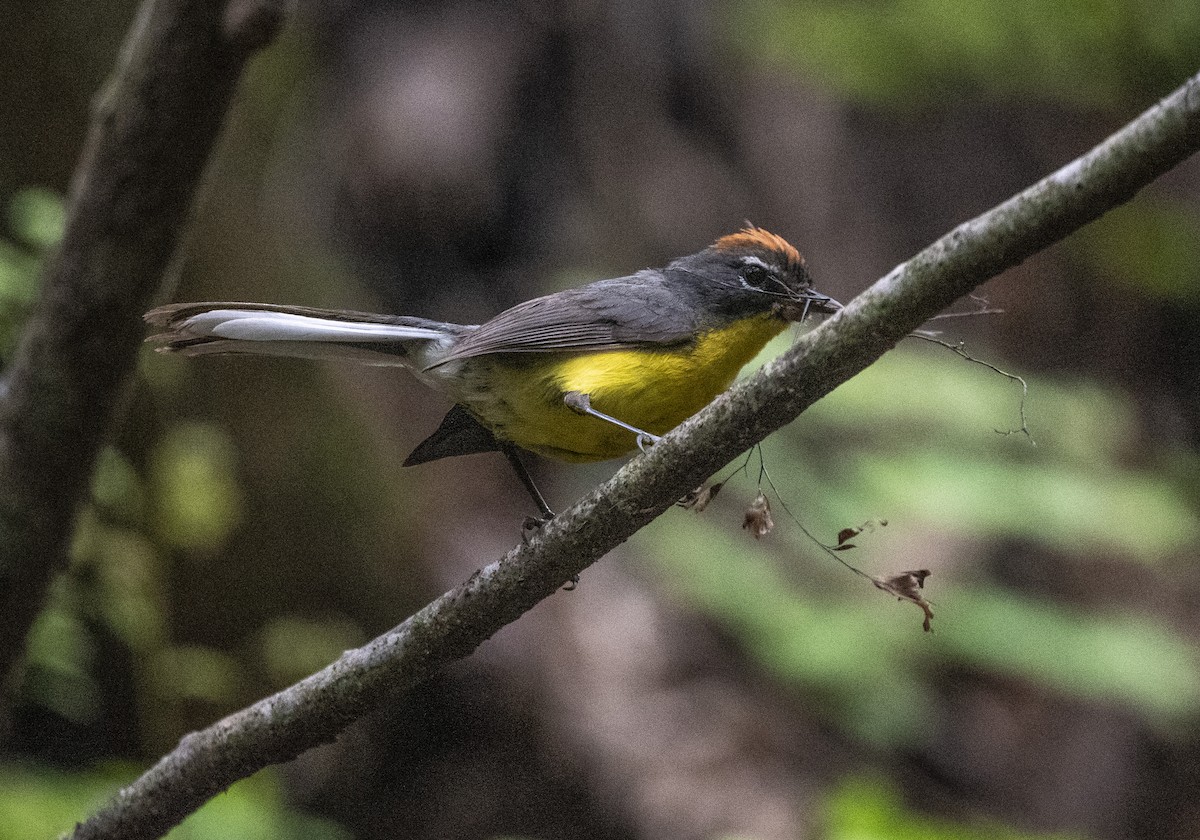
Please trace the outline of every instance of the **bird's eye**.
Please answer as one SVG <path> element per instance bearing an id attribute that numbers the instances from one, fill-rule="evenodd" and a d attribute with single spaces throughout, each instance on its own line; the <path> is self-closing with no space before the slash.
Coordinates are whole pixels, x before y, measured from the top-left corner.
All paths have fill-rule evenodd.
<path id="1" fill-rule="evenodd" d="M 758 265 L 749 265 L 744 268 L 742 275 L 744 280 L 748 285 L 763 289 L 770 280 L 770 273 L 765 267 Z"/>

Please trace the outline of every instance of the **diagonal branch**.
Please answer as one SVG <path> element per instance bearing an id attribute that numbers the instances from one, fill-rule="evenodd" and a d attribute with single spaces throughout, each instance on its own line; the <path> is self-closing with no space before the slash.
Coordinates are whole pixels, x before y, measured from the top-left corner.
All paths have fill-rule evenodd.
<path id="1" fill-rule="evenodd" d="M 272 39 L 282 20 L 282 0 L 146 0 L 112 79 L 96 101 L 88 144 L 75 177 L 64 239 L 44 274 L 42 292 L 0 390 L 0 676 L 7 673 L 23 651 L 25 636 L 42 604 L 51 579 L 63 567 L 77 509 L 85 495 L 96 458 L 122 402 L 143 336 L 142 314 L 154 300 L 178 248 L 201 177 L 247 59 Z"/>
<path id="2" fill-rule="evenodd" d="M 660 514 L 716 470 L 881 356 L 904 336 L 961 295 L 1121 203 L 1200 147 L 1200 79 L 1199 75 L 1089 153 L 982 216 L 960 226 L 870 287 L 837 315 L 747 381 L 740 383 L 546 526 L 525 545 L 517 547 L 389 632 L 303 681 L 182 740 L 180 745 L 76 830 L 76 838 L 150 838 L 162 834 L 213 795 L 268 764 L 284 761 L 336 736 L 345 725 L 388 698 L 419 683 L 451 660 L 462 657 Z"/>

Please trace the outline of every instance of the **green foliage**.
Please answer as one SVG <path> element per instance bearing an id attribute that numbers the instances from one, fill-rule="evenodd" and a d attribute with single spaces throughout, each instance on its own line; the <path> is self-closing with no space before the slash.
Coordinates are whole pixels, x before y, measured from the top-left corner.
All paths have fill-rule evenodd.
<path id="1" fill-rule="evenodd" d="M 38 705 L 79 726 L 93 721 L 103 705 L 96 673 L 100 668 L 95 633 L 102 627 L 134 651 L 142 689 L 157 700 L 147 708 L 170 708 L 161 701 L 202 700 L 225 705 L 235 701 L 241 673 L 229 657 L 211 648 L 170 645 L 166 628 L 165 557 L 159 541 L 193 550 L 214 551 L 240 521 L 240 497 L 231 445 L 222 431 L 202 424 L 181 424 L 147 444 L 152 466 L 148 478 L 113 446 L 101 452 L 93 478 L 91 504 L 82 512 L 73 545 L 71 573 L 56 580 L 45 608 L 30 631 L 21 694 L 22 702 Z M 15 241 L 0 241 L 0 352 L 9 356 L 32 306 L 44 257 L 62 236 L 65 220 L 61 199 L 45 190 L 31 189 L 16 193 L 7 208 L 7 225 Z"/>
<path id="2" fill-rule="evenodd" d="M 1141 467 L 1133 459 L 1134 418 L 1131 403 L 1093 383 L 1031 380 L 1027 411 L 1036 448 L 1021 435 L 996 434 L 1019 426 L 1020 386 L 938 348 L 921 346 L 895 351 L 812 408 L 799 423 L 779 436 L 789 476 L 799 485 L 821 487 L 822 508 L 836 529 L 874 515 L 923 522 L 935 529 L 969 531 L 976 538 L 1016 538 L 1046 544 L 1062 551 L 1111 552 L 1142 562 L 1155 562 L 1189 549 L 1200 535 L 1200 518 L 1192 501 L 1149 460 Z M 814 441 L 835 437 L 855 441 L 856 446 L 840 447 L 836 463 L 813 462 Z"/>
<path id="3" fill-rule="evenodd" d="M 57 772 L 34 765 L 0 765 L 0 789 L 5 793 L 0 799 L 0 840 L 26 840 L 33 837 L 50 837 L 70 830 L 83 814 L 92 813 L 134 774 L 129 768 L 115 766 L 84 773 Z M 335 823 L 287 809 L 276 774 L 265 771 L 232 787 L 228 791 L 212 800 L 165 836 L 174 840 L 325 840 L 348 840 L 350 834 Z"/>
<path id="4" fill-rule="evenodd" d="M 217 707 L 228 707 L 234 705 L 240 696 L 240 666 L 232 656 L 208 646 L 192 645 L 163 645 L 155 651 L 150 666 L 154 690 L 159 697 L 168 701 L 201 701 Z"/>
<path id="5" fill-rule="evenodd" d="M 1064 840 L 1075 835 L 1031 833 L 1022 832 L 991 821 L 967 824 L 922 814 L 908 808 L 892 787 L 883 780 L 853 777 L 844 781 L 831 792 L 824 808 L 825 840 Z"/>
<path id="6" fill-rule="evenodd" d="M 157 516 L 159 533 L 173 546 L 199 551 L 214 551 L 223 543 L 240 520 L 241 498 L 236 477 L 236 455 L 227 434 L 216 426 L 199 423 L 183 423 L 169 429 L 157 446 L 152 462 L 153 495 L 158 506 Z"/>
<path id="7" fill-rule="evenodd" d="M 57 245 L 65 229 L 65 211 L 62 200 L 56 193 L 35 187 L 16 192 L 9 206 L 9 224 L 16 236 L 25 243 L 38 250 L 47 251 Z"/>
<path id="8" fill-rule="evenodd" d="M 297 616 L 280 616 L 269 622 L 261 632 L 261 649 L 267 672 L 275 685 L 286 686 L 328 665 L 344 651 L 363 644 L 365 639 L 361 629 L 343 620 L 334 619 L 317 621 Z"/>
<path id="9" fill-rule="evenodd" d="M 0 798 L 0 840 L 24 840 L 57 836 L 73 827 L 82 814 L 93 810 L 118 788 L 119 781 L 115 773 L 58 773 L 47 768 L 15 764 L 0 764 L 0 789 L 5 792 Z"/>
<path id="10" fill-rule="evenodd" d="M 670 514 L 656 529 L 651 551 L 671 591 L 718 619 L 768 668 L 813 696 L 834 720 L 864 739 L 885 744 L 907 742 L 929 726 L 928 672 L 961 664 L 1032 681 L 1051 691 L 1132 709 L 1154 726 L 1173 727 L 1190 720 L 1200 697 L 1200 664 L 1190 643 L 1164 623 L 1125 604 L 1087 610 L 1023 596 L 954 568 L 953 558 L 912 557 L 910 545 L 959 544 L 966 555 L 978 541 L 1008 539 L 1061 552 L 1158 565 L 1191 552 L 1200 531 L 1194 504 L 1174 483 L 1133 458 L 1131 409 L 1119 396 L 1096 387 L 1032 380 L 1028 412 L 1038 445 L 993 431 L 1014 424 L 1021 391 L 1016 384 L 935 347 L 897 350 L 821 402 L 766 446 L 766 463 L 785 502 L 809 530 L 828 543 L 841 528 L 883 516 L 891 524 L 857 540 L 859 549 L 839 555 L 873 575 L 934 566 L 927 592 L 937 614 L 932 639 L 920 631 L 921 614 L 913 604 L 898 603 L 818 550 L 775 500 L 775 531 L 757 543 L 739 528 L 742 510 L 757 491 L 752 478 L 734 477 L 706 512 Z"/>
<path id="11" fill-rule="evenodd" d="M 1200 304 L 1200 212 L 1180 202 L 1146 196 L 1114 210 L 1077 233 L 1067 241 L 1074 255 L 1083 262 L 1086 273 L 1127 290 L 1193 307 Z"/>
<path id="12" fill-rule="evenodd" d="M 782 679 L 814 693 L 833 719 L 867 740 L 905 743 L 921 732 L 923 707 L 928 703 L 915 660 L 904 657 L 920 655 L 922 639 L 917 611 L 905 612 L 865 583 L 849 586 L 838 570 L 816 568 L 812 553 L 784 560 L 768 547 L 791 528 L 782 521 L 766 541 L 755 542 L 739 530 L 735 518 L 722 512 L 720 502 L 739 491 L 733 485 L 724 490 L 716 503 L 701 515 L 677 513 L 656 529 L 651 558 L 665 576 L 663 586 L 702 611 L 715 617 L 746 646 L 747 651 Z"/>
<path id="13" fill-rule="evenodd" d="M 69 599 L 59 593 L 69 585 L 59 580 L 49 606 L 41 612 L 30 631 L 27 643 L 27 672 L 23 690 L 26 698 L 76 724 L 85 724 L 93 721 L 101 711 L 99 691 L 91 675 L 94 667 L 94 646 L 89 632 L 76 610 L 70 609 Z"/>
<path id="14" fill-rule="evenodd" d="M 1027 409 L 1033 439 L 1009 433 L 1020 426 L 1020 385 L 935 347 L 912 343 L 889 355 L 810 409 L 801 421 L 767 441 L 768 463 L 782 484 L 822 488 L 806 512 L 834 531 L 872 516 L 888 516 L 947 530 L 970 530 L 978 537 L 1029 539 L 1067 550 L 1113 551 L 1147 563 L 1186 550 L 1200 534 L 1200 522 L 1191 499 L 1149 458 L 1143 467 L 1130 463 L 1135 423 L 1131 404 L 1094 384 L 1031 380 Z M 843 441 L 835 450 L 817 442 L 828 438 Z M 1163 452 L 1159 460 L 1179 458 L 1183 453 Z"/>
<path id="15" fill-rule="evenodd" d="M 0 359 L 7 360 L 15 347 L 19 329 L 28 316 L 38 289 L 41 270 L 47 251 L 56 244 L 62 232 L 64 218 L 61 200 L 56 195 L 40 189 L 30 188 L 16 193 L 6 208 L 7 227 L 15 237 L 14 242 L 0 238 Z"/>
<path id="16" fill-rule="evenodd" d="M 1093 611 L 1019 597 L 996 586 L 954 587 L 939 592 L 939 601 L 948 605 L 947 631 L 937 636 L 938 655 L 1037 682 L 1060 692 L 1133 708 L 1154 725 L 1166 728 L 1191 720 L 1200 698 L 1200 666 L 1194 645 L 1160 620 L 1125 609 Z"/>
<path id="17" fill-rule="evenodd" d="M 159 735 L 169 742 L 173 728 L 168 719 L 179 704 L 200 701 L 221 709 L 239 702 L 243 679 L 241 666 L 230 655 L 208 646 L 172 644 L 167 626 L 168 594 L 166 576 L 167 558 L 162 541 L 194 550 L 214 551 L 237 524 L 239 494 L 229 442 L 220 430 L 198 424 L 183 424 L 170 429 L 156 442 L 150 443 L 150 476 L 144 476 L 121 453 L 111 447 L 102 452 L 93 480 L 91 504 L 82 512 L 72 548 L 72 571 L 57 581 L 31 635 L 22 690 L 22 701 L 45 707 L 76 723 L 86 723 L 99 712 L 100 696 L 95 674 L 104 664 L 96 660 L 94 634 L 102 628 L 134 652 L 133 662 L 150 743 Z"/>
<path id="18" fill-rule="evenodd" d="M 86 588 L 91 596 L 87 610 L 134 651 L 148 651 L 160 644 L 165 636 L 163 609 L 162 556 L 151 541 L 137 528 L 105 521 L 96 508 L 89 508 L 82 514 L 73 548 L 74 569 L 77 574 L 86 576 Z"/>
<path id="19" fill-rule="evenodd" d="M 146 514 L 146 488 L 136 470 L 126 457 L 113 447 L 107 447 L 100 453 L 92 480 L 92 499 L 98 507 L 115 520 L 135 524 L 144 521 Z"/>
<path id="20" fill-rule="evenodd" d="M 1062 0 L 1053 4 L 1036 0 L 883 0 L 879 2 L 754 0 L 737 8 L 731 22 L 736 44 L 749 56 L 770 59 L 814 76 L 843 95 L 878 104 L 921 104 L 977 96 L 980 92 L 996 97 L 1035 97 L 1072 105 L 1111 106 L 1163 92 L 1200 65 L 1200 8 L 1195 3 L 1175 0 L 1143 5 L 1132 0 Z"/>

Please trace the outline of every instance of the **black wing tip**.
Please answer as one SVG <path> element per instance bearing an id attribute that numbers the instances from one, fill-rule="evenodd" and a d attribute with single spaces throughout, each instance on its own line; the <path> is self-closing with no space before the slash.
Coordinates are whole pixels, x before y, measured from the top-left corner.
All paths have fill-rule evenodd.
<path id="1" fill-rule="evenodd" d="M 445 416 L 435 431 L 418 445 L 403 462 L 404 467 L 417 465 L 448 457 L 502 451 L 501 445 L 492 432 L 484 426 L 461 405 L 455 405 Z"/>

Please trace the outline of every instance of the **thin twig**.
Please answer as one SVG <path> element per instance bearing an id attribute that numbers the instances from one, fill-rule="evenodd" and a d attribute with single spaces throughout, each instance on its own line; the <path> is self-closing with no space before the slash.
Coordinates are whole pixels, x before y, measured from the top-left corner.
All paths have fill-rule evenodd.
<path id="1" fill-rule="evenodd" d="M 972 356 L 966 352 L 964 342 L 953 344 L 920 332 L 914 332 L 908 337 L 915 338 L 939 345 L 951 351 L 969 362 L 980 365 L 1010 380 L 1018 382 L 1022 388 L 1022 394 L 1019 405 L 1020 428 L 1007 430 L 993 429 L 998 434 L 1006 436 L 1016 434 L 1024 434 L 1032 446 L 1037 445 L 1027 425 L 1026 408 L 1028 393 L 1028 384 L 1024 378 L 1001 369 L 993 364 Z"/>
<path id="2" fill-rule="evenodd" d="M 766 468 L 762 456 L 760 446 L 759 450 L 760 460 L 760 481 L 764 477 L 773 492 L 779 504 L 789 517 L 800 529 L 805 536 L 833 559 L 851 571 L 869 580 L 874 580 L 871 576 L 842 558 L 831 546 L 823 542 L 810 532 L 795 514 L 790 509 Z"/>
<path id="3" fill-rule="evenodd" d="M 937 320 L 1000 314 L 1004 314 L 1006 310 L 999 308 L 991 307 L 987 299 L 980 295 L 972 293 L 966 296 L 968 299 L 976 304 L 976 309 L 968 311 L 939 313 L 928 319 L 930 321 Z"/>
<path id="4" fill-rule="evenodd" d="M 998 308 L 983 308 L 975 310 L 959 312 L 940 313 L 927 320 L 931 321 L 972 317 L 988 315 L 1004 314 L 1006 310 Z"/>

